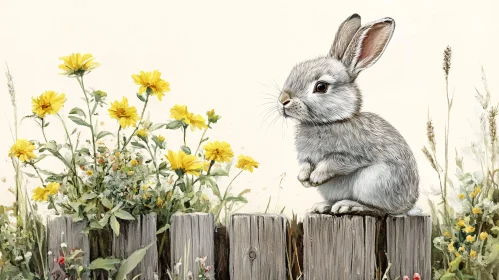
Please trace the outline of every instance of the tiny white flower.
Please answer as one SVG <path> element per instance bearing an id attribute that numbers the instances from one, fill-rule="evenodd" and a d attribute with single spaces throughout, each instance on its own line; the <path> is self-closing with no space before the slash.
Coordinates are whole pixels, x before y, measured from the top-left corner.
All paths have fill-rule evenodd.
<path id="1" fill-rule="evenodd" d="M 67 248 L 67 244 L 65 243 L 61 243 L 61 248 Z"/>
<path id="2" fill-rule="evenodd" d="M 27 259 L 31 257 L 32 255 L 32 253 L 31 252 L 27 252 L 25 255 L 25 259 L 26 257 Z"/>
<path id="3" fill-rule="evenodd" d="M 52 251 L 48 251 L 48 255 L 51 256 L 52 255 Z"/>
<path id="4" fill-rule="evenodd" d="M 14 259 L 17 261 L 19 261 L 23 259 L 22 256 L 18 256 Z"/>

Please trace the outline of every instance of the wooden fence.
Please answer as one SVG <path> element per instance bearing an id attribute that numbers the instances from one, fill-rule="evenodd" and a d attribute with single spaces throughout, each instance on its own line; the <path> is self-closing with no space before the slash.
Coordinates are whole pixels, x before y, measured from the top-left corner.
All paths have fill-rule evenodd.
<path id="1" fill-rule="evenodd" d="M 426 215 L 418 216 L 389 216 L 384 218 L 346 215 L 338 216 L 310 214 L 305 217 L 302 225 L 303 235 L 294 253 L 298 255 L 300 260 L 299 266 L 303 273 L 299 279 L 310 280 L 343 279 L 375 279 L 383 275 L 387 267 L 389 279 L 400 279 L 404 276 L 419 273 L 424 280 L 431 280 L 431 217 Z M 265 214 L 232 214 L 228 228 L 215 228 L 212 214 L 194 213 L 192 214 L 175 214 L 172 219 L 167 248 L 171 267 L 179 260 L 193 272 L 194 279 L 198 279 L 195 259 L 199 257 L 207 257 L 206 264 L 214 267 L 211 272 L 212 279 L 223 280 L 279 280 L 290 279 L 288 268 L 290 255 L 288 222 L 283 215 Z M 130 222 L 122 223 L 119 237 L 113 237 L 109 245 L 115 257 L 125 258 L 137 249 L 156 241 L 156 216 L 152 214 Z M 48 251 L 59 252 L 61 242 L 65 242 L 69 248 L 83 248 L 86 253 L 89 249 L 89 238 L 83 231 L 81 223 L 74 223 L 67 217 L 48 218 Z M 157 247 L 150 247 L 142 263 L 133 271 L 132 276 L 141 274 L 139 279 L 152 280 L 155 273 L 159 275 Z M 182 279 L 186 279 L 183 270 L 181 268 Z M 85 256 L 85 262 L 90 263 L 89 257 Z"/>

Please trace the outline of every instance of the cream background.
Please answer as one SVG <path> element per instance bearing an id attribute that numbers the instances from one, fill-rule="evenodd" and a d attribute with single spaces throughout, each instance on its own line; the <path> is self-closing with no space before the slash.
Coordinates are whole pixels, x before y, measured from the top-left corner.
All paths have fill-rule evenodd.
<path id="1" fill-rule="evenodd" d="M 245 173 L 236 181 L 234 193 L 250 187 L 249 203 L 242 211 L 263 211 L 272 195 L 271 210 L 286 207 L 286 213 L 302 213 L 319 199 L 314 189 L 304 189 L 296 180 L 297 166 L 293 140 L 294 129 L 291 121 L 285 123 L 280 119 L 271 125 L 273 117 L 262 124 L 268 94 L 277 95 L 275 84 L 281 86 L 295 63 L 327 53 L 340 22 L 353 13 L 360 13 L 363 23 L 387 16 L 393 17 L 397 25 L 391 42 L 382 58 L 371 68 L 361 73 L 358 82 L 364 94 L 364 110 L 378 113 L 394 125 L 406 139 L 416 155 L 420 167 L 422 193 L 419 206 L 427 210 L 426 199 L 431 188 L 437 184 L 436 176 L 422 154 L 421 147 L 426 143 L 425 128 L 428 110 L 435 122 L 438 143 L 442 145 L 446 105 L 442 64 L 442 53 L 447 44 L 453 47 L 451 89 L 455 89 L 455 102 L 451 126 L 451 160 L 454 146 L 460 151 L 463 146 L 478 137 L 478 104 L 475 100 L 474 86 L 481 89 L 480 66 L 485 68 L 494 100 L 499 84 L 496 78 L 499 73 L 496 35 L 498 31 L 496 2 L 489 1 L 392 1 L 219 1 L 26 1 L 0 0 L 0 60 L 7 62 L 13 75 L 18 96 L 20 117 L 29 114 L 31 97 L 50 89 L 68 94 L 68 101 L 64 109 L 66 113 L 76 104 L 83 105 L 79 99 L 81 95 L 76 81 L 58 74 L 59 57 L 73 52 L 92 53 L 102 66 L 85 78 L 87 86 L 106 91 L 111 101 L 127 95 L 134 105 L 142 104 L 134 98 L 137 88 L 129 76 L 140 71 L 160 70 L 172 89 L 162 102 L 153 101 L 149 108 L 152 120 L 165 121 L 169 118 L 168 110 L 175 104 L 187 104 L 191 111 L 202 114 L 213 107 L 223 118 L 209 134 L 210 138 L 228 141 L 235 152 L 250 155 L 262 164 L 254 174 Z M 12 112 L 3 74 L 0 89 L 0 126 L 2 133 L 0 140 L 0 177 L 6 177 L 7 182 L 0 184 L 0 204 L 10 203 L 13 198 L 6 190 L 13 184 L 12 171 L 7 152 L 12 142 L 9 132 Z M 28 120 L 21 127 L 20 136 L 30 139 L 41 139 L 40 131 Z M 54 120 L 48 131 L 52 138 L 61 139 L 60 129 Z M 177 132 L 165 134 L 174 149 L 181 136 Z M 116 131 L 116 124 L 104 115 L 105 128 Z M 189 138 L 192 147 L 200 137 L 199 132 Z M 280 189 L 279 182 L 282 172 L 287 174 Z M 472 164 L 465 162 L 466 167 L 475 168 Z M 34 187 L 37 182 L 32 180 L 29 186 Z"/>

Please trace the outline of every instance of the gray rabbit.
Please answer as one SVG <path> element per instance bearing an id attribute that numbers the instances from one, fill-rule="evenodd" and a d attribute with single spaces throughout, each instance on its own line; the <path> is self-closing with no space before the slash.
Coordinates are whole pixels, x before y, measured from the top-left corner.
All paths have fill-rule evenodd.
<path id="1" fill-rule="evenodd" d="M 360 213 L 398 214 L 407 213 L 415 204 L 419 195 L 419 178 L 416 161 L 410 147 L 396 129 L 378 115 L 361 111 L 362 99 L 361 93 L 356 83 L 356 78 L 361 71 L 373 65 L 383 53 L 394 32 L 395 22 L 390 18 L 384 18 L 361 26 L 361 17 L 355 13 L 344 21 L 340 26 L 328 55 L 300 63 L 293 68 L 279 96 L 278 105 L 280 115 L 297 121 L 296 146 L 300 168 L 298 179 L 306 187 L 317 187 L 325 201 L 314 205 L 313 210 L 320 213 Z"/>

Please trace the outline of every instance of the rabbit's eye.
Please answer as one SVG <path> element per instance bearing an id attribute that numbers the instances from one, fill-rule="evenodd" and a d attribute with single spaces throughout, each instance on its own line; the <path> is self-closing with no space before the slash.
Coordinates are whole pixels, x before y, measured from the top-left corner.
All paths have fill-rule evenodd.
<path id="1" fill-rule="evenodd" d="M 328 84 L 323 82 L 317 82 L 315 85 L 314 89 L 314 93 L 326 93 L 328 89 Z"/>

